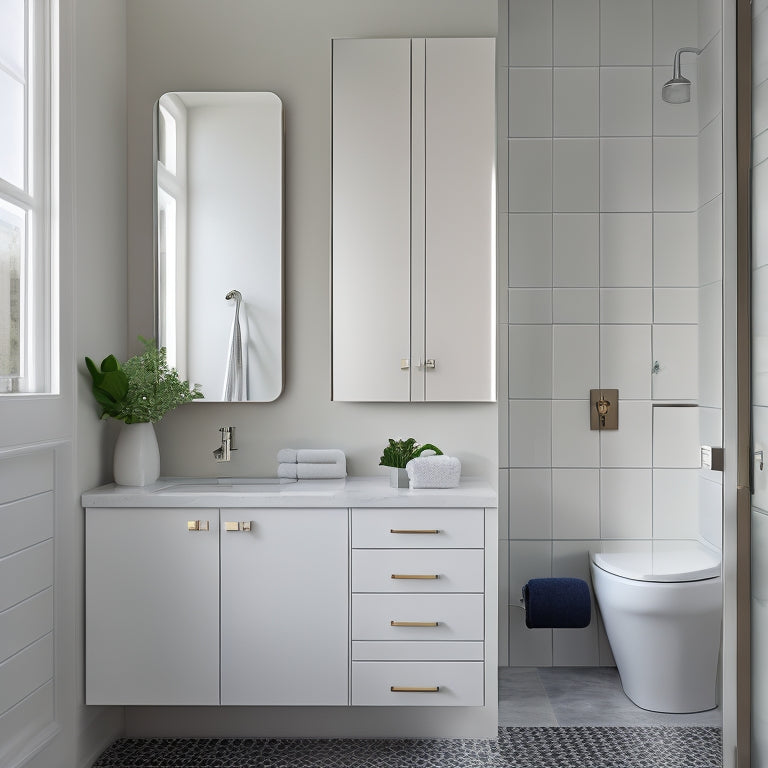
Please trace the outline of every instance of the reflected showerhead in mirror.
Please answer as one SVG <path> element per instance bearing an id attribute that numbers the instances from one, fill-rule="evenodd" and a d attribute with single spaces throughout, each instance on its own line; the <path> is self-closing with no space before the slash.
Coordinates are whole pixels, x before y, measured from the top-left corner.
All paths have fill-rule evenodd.
<path id="1" fill-rule="evenodd" d="M 696 48 L 684 47 L 677 50 L 674 57 L 673 68 L 673 78 L 666 82 L 662 88 L 662 100 L 671 104 L 678 104 L 690 102 L 691 97 L 691 81 L 681 75 L 681 69 L 680 58 L 682 53 L 690 53 L 701 54 L 701 49 Z"/>

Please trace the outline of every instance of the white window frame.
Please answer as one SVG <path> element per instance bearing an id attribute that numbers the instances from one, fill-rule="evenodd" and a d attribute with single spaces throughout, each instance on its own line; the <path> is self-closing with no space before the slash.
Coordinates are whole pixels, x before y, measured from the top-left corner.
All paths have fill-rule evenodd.
<path id="1" fill-rule="evenodd" d="M 58 155 L 57 137 L 53 129 L 57 107 L 54 98 L 56 73 L 52 24 L 56 9 L 55 0 L 25 0 L 25 150 L 23 187 L 19 187 L 0 177 L 0 198 L 22 209 L 27 214 L 24 238 L 21 297 L 21 368 L 19 377 L 0 377 L 0 395 L 58 394 L 60 385 L 58 365 L 58 251 L 54 248 L 56 224 L 53 214 L 55 183 L 54 161 Z"/>

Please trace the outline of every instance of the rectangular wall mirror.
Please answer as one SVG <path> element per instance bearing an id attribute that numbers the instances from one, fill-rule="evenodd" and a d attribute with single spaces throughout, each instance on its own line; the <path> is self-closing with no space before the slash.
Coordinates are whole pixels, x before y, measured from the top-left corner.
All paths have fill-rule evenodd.
<path id="1" fill-rule="evenodd" d="M 284 373 L 283 331 L 284 138 L 282 101 L 270 92 L 176 92 L 163 94 L 155 108 L 155 157 L 156 337 L 160 346 L 166 346 L 169 364 L 177 368 L 181 377 L 200 385 L 206 401 L 273 401 L 282 393 Z"/>

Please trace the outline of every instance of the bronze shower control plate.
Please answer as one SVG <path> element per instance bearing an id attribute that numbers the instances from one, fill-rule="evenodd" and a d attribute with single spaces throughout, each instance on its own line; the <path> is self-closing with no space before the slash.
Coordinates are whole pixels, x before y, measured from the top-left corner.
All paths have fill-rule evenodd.
<path id="1" fill-rule="evenodd" d="M 590 428 L 593 430 L 614 430 L 618 429 L 618 408 L 619 404 L 618 389 L 592 389 L 590 392 Z"/>

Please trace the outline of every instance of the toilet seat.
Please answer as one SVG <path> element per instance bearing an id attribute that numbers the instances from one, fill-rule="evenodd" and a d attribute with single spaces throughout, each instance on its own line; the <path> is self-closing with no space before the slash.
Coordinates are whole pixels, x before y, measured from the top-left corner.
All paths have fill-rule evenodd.
<path id="1" fill-rule="evenodd" d="M 674 583 L 699 581 L 719 577 L 721 572 L 721 562 L 720 553 L 696 541 L 654 541 L 639 549 L 629 550 L 626 542 L 605 543 L 601 551 L 590 552 L 594 565 L 611 574 L 636 581 Z"/>

